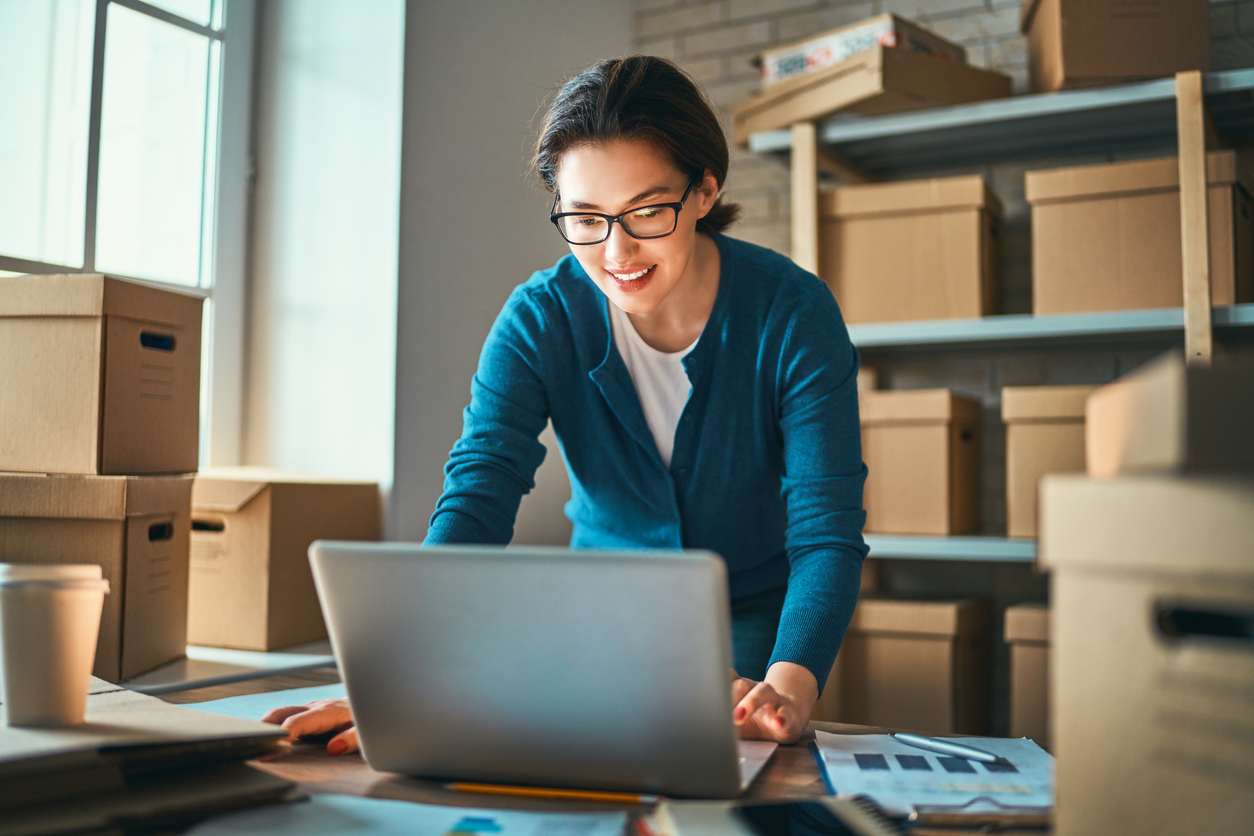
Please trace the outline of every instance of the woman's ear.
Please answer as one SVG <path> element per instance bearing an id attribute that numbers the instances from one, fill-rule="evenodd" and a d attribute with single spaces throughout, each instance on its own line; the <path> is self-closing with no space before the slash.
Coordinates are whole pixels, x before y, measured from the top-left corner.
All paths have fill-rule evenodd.
<path id="1" fill-rule="evenodd" d="M 701 200 L 699 218 L 704 218 L 713 208 L 718 198 L 719 189 L 719 185 L 713 173 L 707 168 L 699 187 L 699 193 Z"/>

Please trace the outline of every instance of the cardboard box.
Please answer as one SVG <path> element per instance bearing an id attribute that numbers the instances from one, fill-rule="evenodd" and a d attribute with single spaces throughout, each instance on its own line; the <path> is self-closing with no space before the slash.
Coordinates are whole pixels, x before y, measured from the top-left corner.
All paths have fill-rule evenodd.
<path id="1" fill-rule="evenodd" d="M 794 122 L 815 120 L 839 111 L 863 114 L 898 112 L 933 106 L 1007 97 L 1011 92 L 1011 81 L 1008 76 L 950 60 L 877 45 L 824 69 L 795 76 L 772 85 L 769 89 L 735 107 L 732 114 L 732 133 L 735 144 L 746 145 L 752 133 L 786 127 Z"/>
<path id="2" fill-rule="evenodd" d="M 1041 561 L 1051 572 L 1053 683 L 1053 744 L 1057 758 L 1055 834 L 1246 834 L 1254 820 L 1254 748 L 1250 745 L 1254 693 L 1254 478 L 1225 476 L 1140 476 L 1101 480 L 1077 476 L 1049 476 L 1043 483 Z"/>
<path id="3" fill-rule="evenodd" d="M 1167 158 L 1030 172 L 1026 173 L 1026 197 L 1032 208 L 1033 312 L 1039 314 L 1174 307 L 1183 305 L 1180 206 L 1177 158 Z M 1212 300 L 1216 306 L 1254 301 L 1254 206 L 1250 196 L 1253 179 L 1233 150 L 1209 153 L 1207 162 Z"/>
<path id="4" fill-rule="evenodd" d="M 1010 646 L 1010 737 L 1027 737 L 1046 749 L 1050 748 L 1049 676 L 1050 664 L 1049 624 L 1050 612 L 1046 604 L 1023 604 L 1006 608 L 1003 637 Z"/>
<path id="5" fill-rule="evenodd" d="M 1031 91 L 1047 92 L 1169 76 L 1184 70 L 1211 70 L 1211 38 L 1208 0 L 1076 0 L 1021 0 L 1020 29 L 1027 38 Z"/>
<path id="6" fill-rule="evenodd" d="M 192 495 L 191 578 L 187 639 L 192 644 L 259 650 L 279 648 L 327 637 L 307 555 L 309 545 L 316 539 L 376 541 L 380 536 L 379 486 L 372 482 L 355 482 L 264 468 L 215 468 L 198 473 Z"/>
<path id="7" fill-rule="evenodd" d="M 1097 477 L 1112 477 L 1122 473 L 1206 471 L 1254 472 L 1254 359 L 1217 356 L 1210 366 L 1187 366 L 1180 354 L 1172 352 L 1137 369 L 1109 385 L 1092 392 L 1087 401 L 1086 436 L 1087 473 Z"/>
<path id="8" fill-rule="evenodd" d="M 864 505 L 867 515 L 865 530 L 870 533 L 942 535 L 976 533 L 979 527 L 979 450 L 980 402 L 943 389 L 859 392 L 863 455 L 869 471 L 864 490 Z"/>
<path id="9" fill-rule="evenodd" d="M 914 23 L 892 14 L 881 14 L 786 45 L 762 52 L 754 61 L 760 72 L 763 88 L 795 76 L 824 69 L 877 45 L 909 50 L 921 54 L 966 63 L 966 49 Z"/>
<path id="10" fill-rule="evenodd" d="M 0 279 L 0 393 L 0 427 L 0 470 L 48 473 L 113 474 L 175 473 L 196 471 L 198 461 L 202 297 L 98 274 L 22 276 Z"/>
<path id="11" fill-rule="evenodd" d="M 105 598 L 93 674 L 114 683 L 128 679 L 183 656 L 186 645 L 191 476 L 88 476 L 0 473 L 0 561 L 19 563 L 98 563 L 112 590 Z"/>
<path id="12" fill-rule="evenodd" d="M 1037 530 L 1037 489 L 1040 478 L 1047 473 L 1085 472 L 1085 402 L 1095 386 L 1041 386 L 1037 387 L 1005 387 L 1002 391 L 1002 418 L 1006 425 L 1006 465 L 1007 533 L 1009 537 L 1035 537 Z"/>
<path id="13" fill-rule="evenodd" d="M 988 600 L 920 601 L 866 598 L 859 601 L 824 692 L 824 701 L 820 706 L 821 719 L 935 733 L 986 733 L 990 717 L 990 651 L 991 605 Z"/>
<path id="14" fill-rule="evenodd" d="M 997 312 L 1000 297 L 997 254 L 1001 204 L 980 175 L 841 187 L 820 197 L 820 273 L 835 294 L 847 323 L 979 317 Z"/>

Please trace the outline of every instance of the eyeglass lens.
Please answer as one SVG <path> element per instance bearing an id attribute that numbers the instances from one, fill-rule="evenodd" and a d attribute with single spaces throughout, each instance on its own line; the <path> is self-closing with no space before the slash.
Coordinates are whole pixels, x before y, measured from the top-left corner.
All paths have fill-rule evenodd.
<path id="1" fill-rule="evenodd" d="M 677 221 L 677 216 L 673 207 L 646 207 L 621 217 L 621 223 L 630 235 L 641 238 L 658 237 L 667 235 L 674 231 Z M 609 226 L 607 219 L 597 215 L 567 215 L 558 220 L 563 236 L 572 243 L 598 243 L 608 238 Z"/>

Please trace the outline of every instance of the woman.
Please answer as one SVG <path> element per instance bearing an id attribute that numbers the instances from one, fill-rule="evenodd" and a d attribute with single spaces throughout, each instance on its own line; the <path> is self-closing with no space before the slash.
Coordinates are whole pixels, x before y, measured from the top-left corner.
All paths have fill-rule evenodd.
<path id="1" fill-rule="evenodd" d="M 546 451 L 536 438 L 551 419 L 572 479 L 573 548 L 706 548 L 726 558 L 732 599 L 734 720 L 742 736 L 792 742 L 799 738 L 826 678 L 856 602 L 863 556 L 862 465 L 856 394 L 857 355 L 827 286 L 780 254 L 721 235 L 739 211 L 718 198 L 728 167 L 728 150 L 718 119 L 688 76 L 664 59 L 638 56 L 601 62 L 564 84 L 549 111 L 535 152 L 535 172 L 554 196 L 551 219 L 573 253 L 515 289 L 485 342 L 461 438 L 450 453 L 444 490 L 433 515 L 426 543 L 508 543 L 519 503 Z M 262 719 L 285 725 L 292 737 L 333 731 L 352 723 L 344 700 L 274 710 Z M 347 727 L 327 744 L 332 755 L 356 748 L 355 731 Z"/>

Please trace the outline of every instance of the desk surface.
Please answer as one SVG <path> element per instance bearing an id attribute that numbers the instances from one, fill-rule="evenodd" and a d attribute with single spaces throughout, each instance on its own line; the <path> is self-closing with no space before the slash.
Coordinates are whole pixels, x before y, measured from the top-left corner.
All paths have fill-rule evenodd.
<path id="1" fill-rule="evenodd" d="M 268 772 L 298 783 L 309 793 L 334 793 L 460 806 L 500 809 L 607 809 L 607 805 L 490 796 L 456 793 L 446 790 L 438 783 L 378 772 L 370 768 L 358 754 L 330 757 L 322 744 L 294 743 L 288 753 L 255 764 Z M 746 794 L 745 798 L 762 799 L 799 798 L 825 795 L 825 789 L 809 749 L 815 729 L 839 733 L 880 733 L 886 729 L 815 721 L 798 744 L 780 747 Z M 321 669 L 226 684 L 162 696 L 171 703 L 192 703 L 240 695 L 335 683 L 340 680 L 335 669 Z"/>

